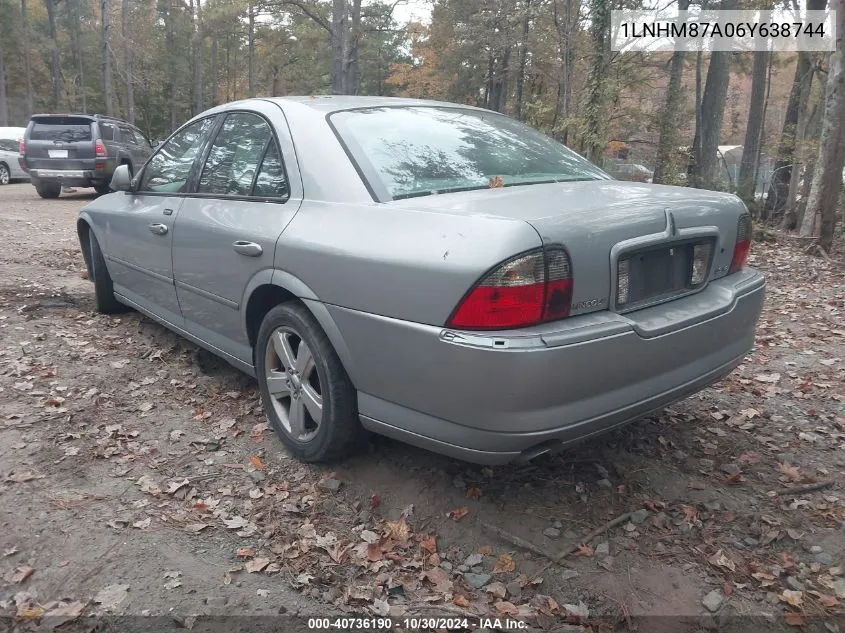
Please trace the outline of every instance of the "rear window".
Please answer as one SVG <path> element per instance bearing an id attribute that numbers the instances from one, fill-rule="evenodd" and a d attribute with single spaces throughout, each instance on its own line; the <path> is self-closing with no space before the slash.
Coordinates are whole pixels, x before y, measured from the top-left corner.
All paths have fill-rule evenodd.
<path id="1" fill-rule="evenodd" d="M 377 198 L 382 201 L 498 186 L 512 186 L 583 180 L 608 179 L 607 175 L 574 152 L 554 140 L 511 118 L 492 112 L 454 108 L 423 106 L 379 107 L 335 112 L 330 119 Z"/>
<path id="2" fill-rule="evenodd" d="M 91 129 L 91 120 L 75 117 L 51 117 L 43 119 L 35 119 L 29 134 L 30 140 L 41 141 L 63 141 L 67 142 L 88 141 L 92 140 Z"/>

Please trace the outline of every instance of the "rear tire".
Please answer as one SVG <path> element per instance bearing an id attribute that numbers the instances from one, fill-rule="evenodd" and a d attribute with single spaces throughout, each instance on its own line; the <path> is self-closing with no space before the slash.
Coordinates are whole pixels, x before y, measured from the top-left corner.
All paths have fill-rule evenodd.
<path id="1" fill-rule="evenodd" d="M 105 260 L 93 231 L 89 229 L 89 238 L 91 269 L 89 275 L 94 283 L 96 308 L 98 312 L 105 314 L 113 314 L 127 311 L 127 307 L 117 301 L 114 295 L 112 280 L 106 266 Z"/>
<path id="2" fill-rule="evenodd" d="M 355 451 L 364 435 L 357 413 L 356 392 L 337 354 L 317 321 L 304 305 L 291 301 L 279 305 L 269 311 L 262 322 L 254 352 L 254 362 L 262 400 L 268 419 L 285 445 L 298 459 L 308 462 L 325 462 L 349 456 Z"/>
<path id="3" fill-rule="evenodd" d="M 98 195 L 105 195 L 111 192 L 110 184 L 101 184 L 99 185 L 95 185 L 95 190 Z"/>
<path id="4" fill-rule="evenodd" d="M 9 167 L 5 163 L 0 163 L 0 185 L 5 185 L 9 184 L 11 179 Z"/>
<path id="5" fill-rule="evenodd" d="M 56 183 L 40 183 L 35 186 L 36 190 L 40 197 L 47 199 L 54 199 L 59 197 L 61 192 L 61 185 Z"/>

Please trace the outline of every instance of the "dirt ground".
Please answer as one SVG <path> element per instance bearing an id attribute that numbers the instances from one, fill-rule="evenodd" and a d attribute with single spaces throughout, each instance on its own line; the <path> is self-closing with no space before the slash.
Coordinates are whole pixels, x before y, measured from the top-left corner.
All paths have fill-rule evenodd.
<path id="1" fill-rule="evenodd" d="M 367 453 L 330 467 L 307 466 L 290 458 L 266 425 L 254 381 L 134 311 L 113 318 L 97 314 L 76 239 L 77 211 L 93 198 L 88 189 L 43 201 L 27 183 L 0 187 L 0 219 L 4 244 L 0 261 L 0 614 L 19 627 L 95 622 L 100 615 L 166 616 L 158 621 L 195 630 L 203 616 L 360 615 L 391 618 L 449 616 L 479 629 L 479 616 L 496 616 L 540 630 L 579 631 L 815 630 L 845 633 L 845 487 L 845 263 L 805 256 L 787 238 L 754 246 L 751 262 L 768 274 L 768 297 L 754 353 L 723 383 L 601 439 L 530 464 L 480 468 L 376 437 Z M 280 630 L 306 630 L 306 620 L 289 618 Z"/>

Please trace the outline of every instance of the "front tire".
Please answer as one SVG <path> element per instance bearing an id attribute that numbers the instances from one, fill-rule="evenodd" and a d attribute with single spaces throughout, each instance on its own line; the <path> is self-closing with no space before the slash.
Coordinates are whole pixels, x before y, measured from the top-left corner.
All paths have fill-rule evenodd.
<path id="1" fill-rule="evenodd" d="M 286 302 L 270 310 L 264 319 L 258 334 L 254 355 L 256 373 L 267 417 L 282 441 L 298 459 L 308 462 L 324 462 L 348 456 L 354 452 L 364 433 L 358 420 L 355 390 L 338 356 L 320 325 L 304 305 L 296 302 Z"/>
<path id="2" fill-rule="evenodd" d="M 43 198 L 48 199 L 55 199 L 59 197 L 61 192 L 61 185 L 56 183 L 40 183 L 35 185 L 38 195 Z"/>
<path id="3" fill-rule="evenodd" d="M 98 312 L 105 314 L 113 314 L 127 311 L 127 307 L 117 301 L 114 295 L 113 282 L 106 266 L 105 260 L 93 231 L 89 229 L 89 241 L 91 268 L 89 276 L 94 283 L 96 308 Z"/>
<path id="4" fill-rule="evenodd" d="M 4 163 L 0 163 L 0 185 L 5 185 L 9 184 L 11 179 L 10 170 L 8 166 Z"/>

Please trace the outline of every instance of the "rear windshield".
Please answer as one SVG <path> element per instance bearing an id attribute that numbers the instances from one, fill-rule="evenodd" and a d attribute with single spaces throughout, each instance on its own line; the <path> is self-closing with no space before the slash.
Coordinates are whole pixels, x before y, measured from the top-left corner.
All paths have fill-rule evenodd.
<path id="1" fill-rule="evenodd" d="M 416 107 L 380 107 L 336 112 L 329 118 L 379 200 L 389 200 L 497 186 L 510 186 L 609 178 L 604 172 L 561 144 L 523 124 L 497 113 L 456 108 Z"/>
<path id="2" fill-rule="evenodd" d="M 91 130 L 91 120 L 75 117 L 51 117 L 47 119 L 36 119 L 29 134 L 30 140 L 75 142 L 76 141 L 88 141 L 92 139 Z"/>

